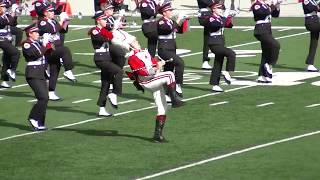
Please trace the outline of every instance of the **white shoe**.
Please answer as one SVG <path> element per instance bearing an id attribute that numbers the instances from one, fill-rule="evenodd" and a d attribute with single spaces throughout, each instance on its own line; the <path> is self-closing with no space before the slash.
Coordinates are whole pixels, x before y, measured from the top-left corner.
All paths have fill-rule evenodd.
<path id="1" fill-rule="evenodd" d="M 224 91 L 220 86 L 216 85 L 215 84 L 212 88 L 212 91 L 217 92 L 223 92 Z"/>
<path id="2" fill-rule="evenodd" d="M 10 79 L 12 79 L 14 82 L 16 80 L 16 76 L 15 72 L 10 69 L 6 69 L 8 70 L 6 72 Z"/>
<path id="3" fill-rule="evenodd" d="M 47 128 L 44 126 L 39 126 L 38 129 L 38 131 L 45 131 Z"/>
<path id="4" fill-rule="evenodd" d="M 56 101 L 60 100 L 60 96 L 59 98 L 55 93 L 55 91 L 49 91 L 49 100 Z"/>
<path id="5" fill-rule="evenodd" d="M 171 103 L 171 98 L 167 95 L 165 95 L 165 98 L 167 103 Z"/>
<path id="6" fill-rule="evenodd" d="M 67 70 L 69 71 L 66 71 L 63 73 L 64 77 L 71 81 L 72 82 L 76 82 L 77 81 L 71 70 Z"/>
<path id="7" fill-rule="evenodd" d="M 116 110 L 118 108 L 117 95 L 114 93 L 109 93 L 108 96 L 108 98 L 113 108 L 114 107 Z"/>
<path id="8" fill-rule="evenodd" d="M 310 72 L 319 72 L 319 70 L 313 65 L 308 65 L 307 67 L 307 71 Z"/>
<path id="9" fill-rule="evenodd" d="M 39 126 L 38 123 L 39 122 L 33 119 L 30 119 L 28 120 L 30 124 L 33 128 L 34 130 L 38 130 Z"/>
<path id="10" fill-rule="evenodd" d="M 178 96 L 182 98 L 183 96 L 183 94 L 182 89 L 180 84 L 176 84 L 176 91 L 178 95 Z"/>
<path id="11" fill-rule="evenodd" d="M 107 112 L 105 108 L 106 107 L 100 107 L 99 113 L 98 114 L 99 116 L 103 116 L 107 117 L 112 116 L 112 113 Z"/>
<path id="12" fill-rule="evenodd" d="M 212 68 L 212 66 L 210 66 L 208 61 L 204 61 L 202 65 L 202 69 L 211 70 Z"/>
<path id="13" fill-rule="evenodd" d="M 224 78 L 224 81 L 228 84 L 232 84 L 230 83 L 234 81 L 237 79 L 231 78 L 231 77 L 228 71 L 223 71 L 221 72 Z"/>
<path id="14" fill-rule="evenodd" d="M 264 66 L 264 68 L 266 72 L 267 77 L 272 78 L 272 73 L 273 75 L 272 68 L 268 63 L 265 63 Z"/>
<path id="15" fill-rule="evenodd" d="M 272 79 L 268 77 L 263 76 L 259 76 L 257 80 L 258 83 L 271 83 L 272 81 Z"/>
<path id="16" fill-rule="evenodd" d="M 3 88 L 11 88 L 11 86 L 8 81 L 3 81 L 0 86 Z"/>

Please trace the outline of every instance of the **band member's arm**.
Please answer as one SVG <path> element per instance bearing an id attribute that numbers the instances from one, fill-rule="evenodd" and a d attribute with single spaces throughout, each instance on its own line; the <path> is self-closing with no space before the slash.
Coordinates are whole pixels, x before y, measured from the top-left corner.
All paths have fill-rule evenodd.
<path id="1" fill-rule="evenodd" d="M 104 42 L 110 42 L 113 38 L 112 32 L 108 31 L 104 28 L 102 28 L 100 32 L 94 28 L 91 30 L 91 34 L 90 32 L 92 40 L 94 40 L 94 41 L 103 43 Z"/>

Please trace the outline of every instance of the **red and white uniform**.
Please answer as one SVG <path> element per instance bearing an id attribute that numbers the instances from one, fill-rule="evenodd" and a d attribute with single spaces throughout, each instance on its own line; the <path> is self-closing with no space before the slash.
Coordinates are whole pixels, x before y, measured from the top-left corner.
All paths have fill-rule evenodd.
<path id="1" fill-rule="evenodd" d="M 137 77 L 140 84 L 143 88 L 152 92 L 155 100 L 155 103 L 158 108 L 158 115 L 165 115 L 167 110 L 167 104 L 165 96 L 165 92 L 163 87 L 164 85 L 171 86 L 175 86 L 175 78 L 174 74 L 170 71 L 162 72 L 157 72 L 157 60 L 154 58 L 152 58 L 148 51 L 140 50 L 132 50 L 128 59 L 128 63 L 130 66 L 135 76 Z"/>

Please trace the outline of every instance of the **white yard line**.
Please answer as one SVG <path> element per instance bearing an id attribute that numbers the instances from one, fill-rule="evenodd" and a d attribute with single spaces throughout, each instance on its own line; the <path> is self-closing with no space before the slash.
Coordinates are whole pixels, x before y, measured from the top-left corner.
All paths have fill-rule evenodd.
<path id="1" fill-rule="evenodd" d="M 273 102 L 269 102 L 267 103 L 257 105 L 257 107 L 263 107 L 275 104 Z"/>
<path id="2" fill-rule="evenodd" d="M 75 27 L 77 28 L 72 28 L 71 31 L 75 31 L 85 29 L 89 29 L 91 27 Z"/>
<path id="3" fill-rule="evenodd" d="M 280 32 L 291 30 L 290 28 L 286 28 L 284 29 L 277 30 Z"/>
<path id="4" fill-rule="evenodd" d="M 214 106 L 221 105 L 229 103 L 228 101 L 221 101 L 223 102 L 219 102 L 208 105 L 210 106 Z"/>
<path id="5" fill-rule="evenodd" d="M 93 100 L 91 99 L 83 99 L 81 100 L 74 101 L 71 103 L 75 104 L 85 102 Z"/>
<path id="6" fill-rule="evenodd" d="M 97 121 L 103 119 L 105 119 L 105 117 L 97 117 L 99 118 L 94 118 L 69 124 L 58 126 L 50 129 L 44 132 L 47 132 L 53 129 L 61 129 L 61 128 L 73 126 L 86 123 L 88 122 Z M 138 112 L 146 110 L 155 108 L 157 106 L 151 106 L 142 108 L 139 109 L 131 110 L 114 114 L 114 116 L 119 116 L 131 113 Z M 32 133 L 28 132 L 30 133 L 24 133 L 7 137 L 1 138 L 0 141 L 2 141 L 16 138 L 30 135 L 35 134 L 36 133 Z M 220 94 L 221 93 L 211 93 L 207 94 L 190 98 L 186 99 L 183 100 L 185 101 L 189 101 L 199 99 L 210 96 L 212 96 Z M 256 85 L 249 85 L 251 86 L 247 86 L 239 87 L 227 90 L 224 93 L 230 92 L 247 88 L 253 87 Z"/>
<path id="7" fill-rule="evenodd" d="M 299 30 L 304 30 L 306 29 L 305 26 L 272 26 L 272 29 L 284 29 Z M 232 29 L 254 29 L 255 26 L 233 26 Z M 190 26 L 190 29 L 203 29 L 203 26 Z"/>
<path id="8" fill-rule="evenodd" d="M 132 99 L 130 100 L 119 102 L 117 103 L 119 104 L 125 104 L 137 101 L 138 100 Z"/>
<path id="9" fill-rule="evenodd" d="M 310 108 L 320 106 L 320 104 L 314 104 L 306 106 L 308 108 Z"/>
<path id="10" fill-rule="evenodd" d="M 242 30 L 243 32 L 255 30 L 252 28 L 247 28 L 249 29 L 244 29 Z"/>
<path id="11" fill-rule="evenodd" d="M 286 142 L 295 140 L 315 135 L 320 134 L 320 131 L 315 131 L 313 132 L 312 132 L 287 138 L 278 140 L 263 144 L 254 146 L 240 150 L 225 154 L 217 156 L 207 159 L 193 163 L 182 166 L 164 171 L 155 174 L 135 179 L 138 180 L 142 180 L 149 179 L 161 176 L 167 174 L 172 173 L 185 169 L 197 166 L 210 162 L 216 161 L 218 160 L 227 158 L 232 156 L 241 154 L 246 153 L 251 151 L 260 149 L 274 145 L 284 143 Z"/>
<path id="12" fill-rule="evenodd" d="M 29 100 L 26 102 L 36 102 L 38 100 L 36 99 L 31 99 L 33 100 Z"/>

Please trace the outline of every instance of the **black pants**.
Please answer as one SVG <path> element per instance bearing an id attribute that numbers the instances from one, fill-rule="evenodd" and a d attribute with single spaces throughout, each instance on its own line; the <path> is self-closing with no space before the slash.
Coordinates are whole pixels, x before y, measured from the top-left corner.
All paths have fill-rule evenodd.
<path id="1" fill-rule="evenodd" d="M 29 85 L 33 91 L 37 99 L 37 103 L 33 106 L 29 115 L 29 119 L 33 119 L 38 121 L 44 125 L 45 122 L 46 112 L 48 101 L 48 91 L 47 84 L 45 79 L 41 79 L 27 78 L 26 80 Z"/>
<path id="2" fill-rule="evenodd" d="M 157 44 L 158 38 L 157 27 L 157 23 L 153 22 L 148 22 L 150 23 L 144 23 L 142 26 L 142 30 L 144 35 L 147 39 L 147 45 L 148 51 L 152 57 L 155 57 Z"/>
<path id="3" fill-rule="evenodd" d="M 263 67 L 265 63 L 267 63 L 271 65 L 275 65 L 278 59 L 279 54 L 280 46 L 279 42 L 271 35 L 273 34 L 258 34 L 260 35 L 254 34 L 255 38 L 260 41 L 261 45 L 262 53 L 261 61 L 259 69 L 259 76 L 262 75 L 263 75 Z"/>
<path id="4" fill-rule="evenodd" d="M 111 45 L 113 44 L 109 45 L 110 55 L 112 59 L 112 63 L 113 62 L 121 68 L 123 68 L 125 64 L 126 60 L 125 55 L 125 51 L 123 49 L 116 45 Z"/>
<path id="5" fill-rule="evenodd" d="M 121 68 L 110 60 L 105 60 L 103 61 L 95 61 L 96 66 L 101 70 L 100 77 L 101 75 L 101 87 L 100 94 L 98 99 L 97 104 L 100 107 L 104 107 L 106 104 L 106 97 L 109 91 L 109 88 L 111 83 L 113 84 L 113 88 L 112 92 L 118 95 L 122 95 L 122 85 L 123 73 L 122 68 Z"/>
<path id="6" fill-rule="evenodd" d="M 312 65 L 314 64 L 314 60 L 316 53 L 318 45 L 319 36 L 320 30 L 320 23 L 312 23 L 310 24 L 306 24 L 306 28 L 309 32 L 310 30 L 310 37 L 309 52 L 305 62 L 307 64 Z"/>
<path id="7" fill-rule="evenodd" d="M 58 78 L 61 67 L 60 59 L 61 57 L 63 61 L 63 65 L 66 71 L 73 69 L 72 57 L 69 48 L 68 48 L 64 46 L 59 46 L 47 56 L 49 67 L 50 72 L 49 85 L 49 91 L 55 91 Z"/>
<path id="8" fill-rule="evenodd" d="M 6 73 L 7 69 L 12 69 L 10 70 L 16 71 L 18 64 L 20 56 L 20 54 L 17 48 L 12 45 L 9 41 L 5 40 L 4 41 L 0 41 L 0 49 L 2 49 L 3 53 L 2 60 L 3 64 L 1 74 L 1 80 L 8 81 L 9 79 L 8 75 Z"/>
<path id="9" fill-rule="evenodd" d="M 15 26 L 11 26 L 10 28 L 12 35 L 15 35 L 15 46 L 21 46 L 21 44 L 23 36 L 23 31 L 19 28 Z"/>
<path id="10" fill-rule="evenodd" d="M 170 60 L 168 59 L 173 58 L 173 61 L 169 62 L 166 63 L 164 67 L 164 71 L 171 71 L 175 73 L 176 83 L 179 84 L 183 84 L 184 65 L 184 61 L 176 54 L 176 50 L 160 49 L 158 49 L 158 54 L 161 58 L 165 60 Z"/>
<path id="11" fill-rule="evenodd" d="M 203 37 L 203 62 L 206 61 L 210 61 L 210 58 L 208 56 L 209 52 L 209 48 L 208 41 L 210 37 L 210 33 L 208 29 L 205 27 L 204 26 Z"/>
<path id="12" fill-rule="evenodd" d="M 211 73 L 210 82 L 211 85 L 219 85 L 220 78 L 223 65 L 224 57 L 227 57 L 226 70 L 227 71 L 234 71 L 235 69 L 235 59 L 236 55 L 234 51 L 232 49 L 224 47 L 223 45 L 210 45 L 210 50 L 215 54 L 214 65 Z"/>

